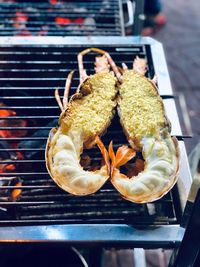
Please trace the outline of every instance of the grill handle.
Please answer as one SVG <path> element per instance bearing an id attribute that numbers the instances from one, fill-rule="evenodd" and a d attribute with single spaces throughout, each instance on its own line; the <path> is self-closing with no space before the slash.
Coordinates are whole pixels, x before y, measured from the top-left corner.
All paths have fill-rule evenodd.
<path id="1" fill-rule="evenodd" d="M 130 0 L 126 0 L 122 2 L 124 3 L 122 4 L 126 4 L 127 6 L 128 16 L 128 20 L 125 24 L 125 27 L 129 27 L 133 25 L 134 24 L 134 20 L 135 6 L 135 2 L 133 2 Z"/>

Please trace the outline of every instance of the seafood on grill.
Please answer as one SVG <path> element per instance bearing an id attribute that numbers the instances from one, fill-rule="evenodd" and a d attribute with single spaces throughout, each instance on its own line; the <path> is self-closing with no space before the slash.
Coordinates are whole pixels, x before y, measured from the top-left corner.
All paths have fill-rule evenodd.
<path id="1" fill-rule="evenodd" d="M 72 77 L 73 73 L 70 73 L 66 82 L 66 86 L 64 95 L 63 104 L 61 101 L 56 90 L 56 97 L 62 110 L 59 120 L 59 127 L 51 129 L 46 148 L 46 164 L 49 174 L 59 187 L 72 194 L 77 195 L 87 195 L 95 192 L 102 187 L 110 175 L 110 164 L 108 152 L 101 141 L 100 136 L 105 132 L 111 121 L 114 114 L 114 109 L 116 105 L 116 84 L 117 80 L 115 75 L 120 76 L 117 67 L 107 52 L 96 48 L 89 48 L 79 53 L 78 58 L 80 81 L 77 91 L 71 98 L 69 102 L 67 101 Z M 83 152 L 83 148 L 89 149 L 97 144 L 104 158 L 104 163 L 102 167 L 95 171 L 91 171 L 85 170 L 80 164 L 80 156 Z M 87 75 L 83 65 L 83 56 L 92 51 L 102 55 L 96 58 L 95 69 L 95 74 L 88 76 Z M 109 70 L 111 66 L 113 71 Z"/>
<path id="2" fill-rule="evenodd" d="M 173 187 L 177 180 L 179 171 L 179 160 L 180 156 L 177 138 L 170 136 L 170 124 L 166 117 L 162 100 L 154 83 L 144 76 L 146 69 L 146 63 L 144 59 L 136 58 L 133 64 L 133 69 L 129 71 L 125 64 L 123 64 L 123 73 L 120 78 L 118 106 L 118 113 L 120 118 L 120 122 L 131 147 L 137 151 L 141 151 L 144 159 L 144 168 L 138 174 L 129 177 L 120 172 L 120 167 L 130 159 L 123 156 L 123 147 L 120 147 L 115 156 L 111 142 L 109 148 L 109 154 L 112 161 L 111 174 L 111 182 L 124 198 L 135 203 L 143 203 L 155 201 L 163 196 Z"/>

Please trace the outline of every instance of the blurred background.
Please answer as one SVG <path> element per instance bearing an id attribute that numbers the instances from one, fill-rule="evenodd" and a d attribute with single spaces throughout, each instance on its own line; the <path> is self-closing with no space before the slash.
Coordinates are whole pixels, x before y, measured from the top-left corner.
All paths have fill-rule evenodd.
<path id="1" fill-rule="evenodd" d="M 152 36 L 161 42 L 164 47 L 173 89 L 178 98 L 177 101 L 177 105 L 183 131 L 187 134 L 193 137 L 185 140 L 188 155 L 200 140 L 200 77 L 199 73 L 200 63 L 200 48 L 199 44 L 200 40 L 200 1 L 196 0 L 191 1 L 171 0 L 167 1 L 162 1 L 162 12 L 166 17 L 166 25 L 154 34 Z"/>

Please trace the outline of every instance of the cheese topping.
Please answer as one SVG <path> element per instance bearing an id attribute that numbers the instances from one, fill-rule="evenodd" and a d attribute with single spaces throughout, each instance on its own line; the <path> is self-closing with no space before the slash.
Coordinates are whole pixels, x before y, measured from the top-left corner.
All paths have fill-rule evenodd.
<path id="1" fill-rule="evenodd" d="M 99 135 L 106 126 L 108 126 L 113 115 L 113 109 L 116 104 L 115 98 L 116 92 L 115 84 L 116 80 L 112 73 L 99 73 L 90 77 L 83 85 L 83 92 L 85 87 L 90 88 L 91 92 L 87 95 L 84 96 L 79 99 L 74 99 L 70 103 L 67 110 L 66 116 L 61 123 L 61 127 L 65 133 L 69 130 L 82 132 L 84 141 L 92 137 Z"/>
<path id="2" fill-rule="evenodd" d="M 159 136 L 160 129 L 164 127 L 165 121 L 164 110 L 162 100 L 158 94 L 156 90 L 152 84 L 148 79 L 142 77 L 138 74 L 132 70 L 127 70 L 123 76 L 123 82 L 120 88 L 120 92 L 121 100 L 119 104 L 120 106 L 120 113 L 121 119 L 125 128 L 129 135 L 132 139 L 136 138 L 139 142 L 145 136 Z"/>

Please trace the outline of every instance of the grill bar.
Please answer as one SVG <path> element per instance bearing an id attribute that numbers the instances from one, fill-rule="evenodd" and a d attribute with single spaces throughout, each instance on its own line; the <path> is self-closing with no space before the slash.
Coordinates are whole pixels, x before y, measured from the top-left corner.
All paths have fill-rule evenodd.
<path id="1" fill-rule="evenodd" d="M 24 119 L 28 120 L 29 119 L 39 119 L 37 120 L 41 119 L 57 119 L 60 117 L 56 116 L 45 116 L 45 118 L 42 116 L 41 117 L 37 116 L 13 116 L 9 117 L 0 117 L 0 120 L 13 120 Z"/>
<path id="2" fill-rule="evenodd" d="M 28 140 L 28 141 L 32 140 L 36 140 L 38 141 L 45 140 L 45 142 L 48 136 L 48 132 L 46 135 L 46 137 L 37 138 L 33 139 L 34 138 L 27 139 L 23 138 L 19 138 L 15 139 L 17 138 L 12 139 L 14 138 L 9 138 L 9 140 L 6 137 L 6 141 L 22 141 Z M 7 149 L 0 149 L 0 151 L 25 151 L 29 151 L 36 150 L 41 151 L 45 150 L 41 148 L 42 149 L 35 149 L 37 148 L 30 149 L 32 148 L 28 149 L 29 148 L 25 149 L 26 148 L 22 149 L 9 149 L 5 148 Z M 178 136 L 180 135 L 172 135 L 174 136 L 180 141 L 181 141 L 186 138 L 192 138 L 192 136 L 182 135 Z M 118 144 L 118 145 L 113 145 L 114 147 L 120 145 L 123 145 L 119 143 Z M 5 141 L 4 139 L 0 138 L 0 141 Z M 20 161 L 21 163 L 21 160 Z"/>
<path id="3" fill-rule="evenodd" d="M 13 138 L 9 138 L 10 139 L 8 140 L 8 138 L 4 138 L 0 138 L 0 141 L 15 141 L 26 140 L 46 140 L 46 137 L 33 137 L 29 136 L 31 137 L 20 137 L 16 138 L 18 137 Z"/>
<path id="4" fill-rule="evenodd" d="M 120 27 L 115 25 L 116 24 L 108 23 L 96 23 L 96 27 L 102 28 L 102 30 L 105 28 L 112 28 L 117 30 L 117 28 L 120 32 Z M 31 27 L 31 28 L 29 26 L 29 29 L 37 29 L 37 30 L 40 29 L 37 25 L 42 26 L 44 25 L 44 23 L 45 22 L 30 22 L 32 23 L 27 22 L 26 24 L 27 26 L 30 25 L 36 25 L 35 27 Z M 70 23 L 64 27 L 69 27 L 78 25 L 82 25 L 79 23 Z M 56 24 L 53 22 L 48 22 L 50 21 L 46 22 L 45 25 L 51 25 L 49 26 Z M 94 24 L 91 24 L 87 23 L 89 24 L 85 25 L 86 29 L 88 27 L 94 27 Z M 11 27 L 7 27 L 6 30 L 13 30 L 13 28 Z M 0 19 L 0 23 L 4 23 L 5 21 Z M 9 22 L 8 20 L 7 24 L 13 24 L 13 22 Z M 23 22 L 20 22 L 18 23 L 23 25 Z M 52 29 L 52 31 L 54 30 L 56 29 Z"/>
<path id="5" fill-rule="evenodd" d="M 54 203 L 54 201 L 37 201 L 33 202 L 35 201 L 29 202 L 8 202 L 8 200 L 5 204 L 5 202 L 0 202 L 0 205 L 7 206 L 11 206 L 9 205 L 13 206 L 13 204 L 17 206 L 24 205 L 22 206 L 27 205 L 41 205 L 45 204 L 49 205 Z M 33 218 L 31 219 L 34 219 L 34 215 Z"/>
<path id="6" fill-rule="evenodd" d="M 108 31 L 102 30 L 104 31 L 101 31 L 93 33 L 91 32 L 93 36 L 106 35 L 114 36 L 118 36 L 119 35 L 117 31 L 113 32 L 109 30 Z M 72 33 L 67 33 L 64 31 L 59 33 L 62 35 L 67 36 L 75 36 L 80 35 L 80 31 L 73 31 L 73 35 Z M 0 36 L 13 36 L 13 33 L 12 33 L 5 31 L 4 32 L 0 32 Z M 53 36 L 57 36 L 57 32 L 49 32 L 49 35 Z M 19 33 L 20 32 L 16 31 L 15 30 L 14 35 L 18 35 Z"/>
<path id="7" fill-rule="evenodd" d="M 58 106 L 31 106 L 33 107 L 25 106 L 9 106 L 9 108 L 7 109 L 12 110 L 12 109 L 16 110 L 23 109 L 21 110 L 28 109 L 58 109 Z M 4 106 L 0 106 L 0 110 L 5 110 L 6 108 Z"/>
<path id="8" fill-rule="evenodd" d="M 0 97 L 0 100 L 14 100 L 12 99 L 21 100 L 25 100 L 29 99 L 27 100 L 34 99 L 32 100 L 37 99 L 53 99 L 54 101 L 55 97 L 53 96 L 45 96 L 37 97 L 31 96 L 23 97 L 14 96 L 10 97 Z M 170 98 L 175 98 L 174 96 L 166 95 L 161 95 L 161 97 L 165 99 Z M 16 119 L 19 118 L 21 117 L 14 116 L 12 117 Z M 11 118 L 5 117 L 1 117 L 1 119 L 4 118 L 9 119 Z M 54 116 L 47 116 L 50 118 L 56 117 Z M 63 99 L 63 97 L 59 97 L 62 99 Z M 10 109 L 6 107 L 5 109 Z M 30 117 L 31 119 L 30 115 L 29 117 L 26 118 L 29 118 Z"/>
<path id="9" fill-rule="evenodd" d="M 93 11 L 88 11 L 80 13 L 68 14 L 67 15 L 68 18 L 76 18 L 78 17 L 87 18 L 88 14 L 93 16 L 90 17 L 95 17 L 95 11 L 91 10 Z M 59 16 L 66 17 L 66 13 L 65 15 L 64 11 L 60 11 L 62 12 L 54 12 L 53 14 L 49 13 L 48 14 L 48 19 L 55 18 L 55 16 Z M 102 15 L 106 18 L 112 18 L 112 19 L 116 17 L 119 18 L 119 14 L 114 14 L 110 12 L 104 12 L 106 13 Z M 29 17 L 30 18 L 38 17 L 38 15 L 33 13 L 28 14 L 27 12 L 27 14 Z M 7 15 L 6 13 L 6 16 L 9 20 L 9 18 L 13 18 L 14 14 L 10 14 L 10 12 L 9 11 Z M 0 18 L 5 18 L 5 14 L 3 13 L 2 15 L 0 12 Z M 98 12 L 97 16 L 99 14 Z"/>
<path id="10" fill-rule="evenodd" d="M 9 164 L 15 164 L 15 163 L 19 164 L 30 163 L 28 164 L 33 163 L 45 163 L 45 160 L 41 160 L 37 159 L 39 160 L 9 160 L 11 161 L 7 160 L 6 161 L 4 160 L 5 161 L 0 160 L 0 164 L 6 163 Z M 45 139 L 46 141 L 46 138 Z"/>
<path id="11" fill-rule="evenodd" d="M 56 184 L 55 186 L 49 185 L 43 186 L 39 185 L 41 186 L 26 186 L 22 185 L 24 186 L 0 186 L 0 189 L 25 189 L 23 190 L 28 189 L 44 189 L 49 188 L 47 189 L 52 188 L 56 188 Z"/>

